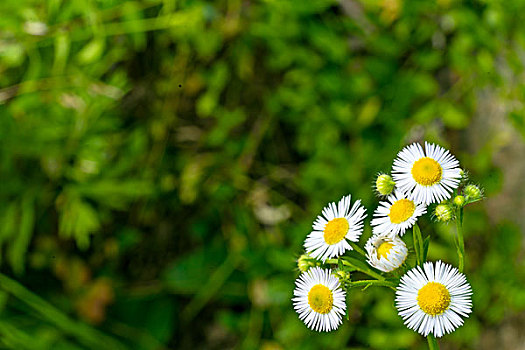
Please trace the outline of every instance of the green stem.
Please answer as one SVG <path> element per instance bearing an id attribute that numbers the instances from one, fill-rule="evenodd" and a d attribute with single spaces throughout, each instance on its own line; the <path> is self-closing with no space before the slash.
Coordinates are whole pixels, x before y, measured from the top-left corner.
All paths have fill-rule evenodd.
<path id="1" fill-rule="evenodd" d="M 456 225 L 457 229 L 457 233 L 458 241 L 457 239 L 458 249 L 459 271 L 463 273 L 464 267 L 464 244 L 463 229 L 462 225 L 463 221 L 463 208 L 459 208 L 457 211 Z"/>
<path id="2" fill-rule="evenodd" d="M 351 287 L 365 286 L 369 286 L 370 285 L 388 287 L 394 290 L 396 290 L 396 285 L 392 282 L 387 281 L 371 280 L 362 280 L 358 281 L 353 281 L 349 283 Z"/>
<path id="3" fill-rule="evenodd" d="M 16 281 L 0 273 L 0 289 L 10 294 L 24 303 L 32 309 L 44 319 L 66 333 L 75 337 L 83 344 L 89 348 L 104 349 L 126 349 L 123 345 L 115 339 L 110 337 L 83 323 L 71 319 L 59 310 L 40 297 L 30 291 Z"/>
<path id="4" fill-rule="evenodd" d="M 182 312 L 182 319 L 189 321 L 193 319 L 198 313 L 221 288 L 234 271 L 238 263 L 238 259 L 236 255 L 230 254 L 222 264 L 214 272 L 208 279 L 206 283 L 202 285 L 198 292 L 194 296 Z"/>
<path id="5" fill-rule="evenodd" d="M 381 281 L 385 279 L 383 276 L 378 273 L 377 273 L 370 269 L 366 268 L 366 269 L 355 265 L 348 261 L 344 259 L 344 256 L 341 260 L 343 264 L 343 265 L 351 267 L 358 271 L 359 271 L 377 279 Z M 338 259 L 329 259 L 324 263 L 331 264 L 338 264 Z"/>
<path id="6" fill-rule="evenodd" d="M 429 334 L 427 337 L 428 344 L 429 348 L 429 350 L 439 350 L 439 345 L 436 339 L 433 335 L 434 334 Z"/>
<path id="7" fill-rule="evenodd" d="M 360 246 L 353 242 L 349 242 L 352 248 L 357 252 L 363 256 L 366 257 L 367 255 L 366 253 Z"/>
<path id="8" fill-rule="evenodd" d="M 422 266 L 423 266 L 424 263 L 423 258 L 423 244 L 421 232 L 419 227 L 417 223 L 413 226 L 413 244 L 415 252 L 417 265 Z"/>

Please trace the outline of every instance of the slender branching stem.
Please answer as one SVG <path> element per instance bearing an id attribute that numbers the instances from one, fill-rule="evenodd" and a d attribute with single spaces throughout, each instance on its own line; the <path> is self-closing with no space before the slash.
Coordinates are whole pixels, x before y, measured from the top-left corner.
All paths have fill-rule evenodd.
<path id="1" fill-rule="evenodd" d="M 379 280 L 384 280 L 385 278 L 371 269 L 367 268 L 362 268 L 344 259 L 344 256 L 340 261 L 344 264 L 343 265 L 351 267 L 358 271 L 359 271 L 366 274 Z M 330 264 L 337 264 L 339 263 L 338 259 L 329 259 L 325 261 L 325 263 Z"/>
<path id="2" fill-rule="evenodd" d="M 372 285 L 375 286 L 381 286 L 390 288 L 394 290 L 396 290 L 396 284 L 392 282 L 384 280 L 383 281 L 377 280 L 362 280 L 358 281 L 353 281 L 348 284 L 352 287 L 366 286 L 364 287 L 367 287 Z"/>
<path id="3" fill-rule="evenodd" d="M 353 242 L 349 242 L 351 246 L 356 252 L 365 257 L 367 256 L 366 252 L 357 244 Z"/>
<path id="4" fill-rule="evenodd" d="M 463 208 L 458 208 L 457 211 L 456 223 L 457 231 L 458 256 L 459 264 L 458 262 L 460 272 L 463 272 L 464 268 L 464 247 L 463 226 Z"/>

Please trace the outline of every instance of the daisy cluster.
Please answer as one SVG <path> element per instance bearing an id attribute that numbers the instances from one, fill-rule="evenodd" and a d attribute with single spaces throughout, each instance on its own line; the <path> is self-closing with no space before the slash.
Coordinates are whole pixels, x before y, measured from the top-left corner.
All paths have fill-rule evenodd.
<path id="1" fill-rule="evenodd" d="M 366 242 L 363 249 L 358 244 L 363 231 L 367 213 L 360 200 L 352 200 L 351 194 L 344 196 L 336 203 L 329 203 L 315 220 L 304 242 L 305 254 L 298 259 L 298 268 L 302 272 L 297 280 L 292 300 L 295 309 L 308 328 L 317 331 L 332 331 L 339 327 L 347 311 L 346 292 L 350 287 L 375 285 L 389 287 L 395 290 L 397 310 L 406 326 L 425 336 L 440 337 L 455 330 L 471 312 L 472 304 L 471 300 L 472 290 L 463 273 L 463 242 L 462 229 L 457 231 L 459 269 L 442 262 L 425 262 L 430 238 L 423 240 L 417 222 L 432 207 L 433 217 L 439 221 L 462 220 L 464 206 L 482 198 L 482 192 L 478 186 L 467 183 L 468 177 L 460 167 L 458 160 L 447 150 L 439 146 L 425 142 L 424 148 L 418 143 L 411 144 L 400 151 L 393 163 L 391 174 L 380 173 L 375 180 L 375 191 L 381 199 L 370 223 L 373 235 Z M 413 235 L 413 249 L 409 249 L 403 240 L 405 233 L 412 228 Z M 352 280 L 352 271 L 359 271 L 372 277 L 366 280 Z M 409 251 L 415 255 L 414 264 L 407 261 Z M 368 265 L 362 263 L 356 256 L 360 256 Z M 346 251 L 356 251 L 350 255 Z"/>

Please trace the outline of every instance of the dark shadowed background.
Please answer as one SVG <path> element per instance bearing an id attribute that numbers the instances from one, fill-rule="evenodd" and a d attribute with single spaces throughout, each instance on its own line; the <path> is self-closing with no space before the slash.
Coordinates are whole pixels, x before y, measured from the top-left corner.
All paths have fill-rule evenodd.
<path id="1" fill-rule="evenodd" d="M 466 274 L 474 290 L 473 313 L 462 328 L 440 340 L 442 349 L 525 349 L 525 265 L 524 258 L 525 178 L 525 23 L 519 15 L 525 12 L 524 1 L 292 0 L 139 0 L 1 0 L 0 9 L 0 346 L 12 349 L 425 349 L 425 339 L 404 326 L 393 305 L 393 291 L 376 288 L 350 291 L 349 319 L 338 331 L 321 335 L 307 329 L 294 312 L 290 300 L 298 272 L 295 263 L 313 221 L 324 205 L 348 193 L 363 200 L 370 218 L 378 202 L 371 189 L 375 174 L 389 170 L 397 151 L 410 142 L 427 140 L 447 147 L 485 190 L 486 200 L 466 208 Z M 428 258 L 457 264 L 452 225 L 434 224 L 428 215 L 419 222 L 424 233 L 433 235 Z M 360 245 L 371 235 L 368 224 Z"/>

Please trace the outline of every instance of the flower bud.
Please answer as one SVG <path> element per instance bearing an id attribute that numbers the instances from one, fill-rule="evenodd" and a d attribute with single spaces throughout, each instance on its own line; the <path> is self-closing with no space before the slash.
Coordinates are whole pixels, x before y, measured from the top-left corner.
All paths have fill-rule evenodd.
<path id="1" fill-rule="evenodd" d="M 341 270 L 337 270 L 335 273 L 335 274 L 339 279 L 341 283 L 342 283 L 349 280 L 350 278 L 350 273 L 347 271 Z"/>
<path id="2" fill-rule="evenodd" d="M 463 207 L 465 205 L 465 201 L 466 201 L 464 196 L 460 195 L 454 197 L 453 202 L 457 207 Z"/>
<path id="3" fill-rule="evenodd" d="M 440 204 L 436 206 L 434 213 L 437 219 L 442 222 L 447 222 L 451 220 L 453 216 L 453 211 L 449 204 Z"/>
<path id="4" fill-rule="evenodd" d="M 482 193 L 481 189 L 477 186 L 472 184 L 470 184 L 465 187 L 464 192 L 468 200 L 473 201 L 480 199 L 482 197 Z"/>
<path id="5" fill-rule="evenodd" d="M 302 254 L 304 255 L 301 255 L 297 262 L 299 270 L 302 272 L 304 272 L 308 271 L 308 269 L 317 265 L 316 262 L 316 260 L 307 254 Z"/>
<path id="6" fill-rule="evenodd" d="M 385 174 L 381 174 L 377 177 L 376 184 L 376 190 L 380 195 L 385 196 L 390 195 L 395 187 L 395 183 L 390 175 Z"/>

